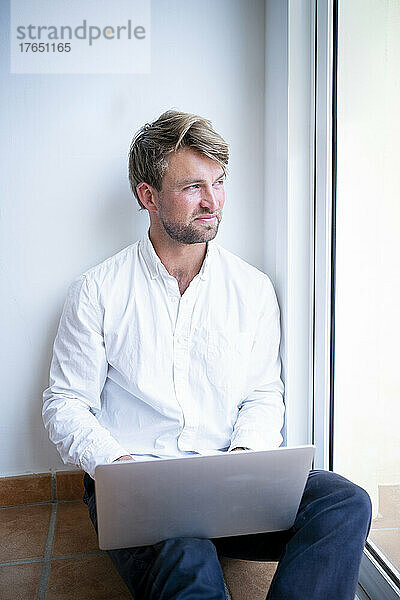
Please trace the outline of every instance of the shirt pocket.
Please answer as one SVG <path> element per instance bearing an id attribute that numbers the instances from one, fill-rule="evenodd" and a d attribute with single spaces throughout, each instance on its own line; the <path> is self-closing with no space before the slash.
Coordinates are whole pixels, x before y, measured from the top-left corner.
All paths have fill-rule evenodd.
<path id="1" fill-rule="evenodd" d="M 206 367 L 207 376 L 211 384 L 221 391 L 227 391 L 233 394 L 239 398 L 242 394 L 247 375 L 252 343 L 252 334 L 244 332 L 237 332 L 233 334 L 229 332 L 212 330 L 208 332 L 207 340 Z"/>

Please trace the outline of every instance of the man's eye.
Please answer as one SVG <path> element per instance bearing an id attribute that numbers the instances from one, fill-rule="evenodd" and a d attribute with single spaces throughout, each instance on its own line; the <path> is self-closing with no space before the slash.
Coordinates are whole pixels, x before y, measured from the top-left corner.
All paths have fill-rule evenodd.
<path id="1" fill-rule="evenodd" d="M 191 190 L 194 190 L 199 188 L 201 186 L 198 184 L 193 184 L 189 186 L 185 189 Z"/>
<path id="2" fill-rule="evenodd" d="M 219 180 L 215 183 L 218 185 L 224 185 L 224 179 L 220 179 L 222 180 Z"/>

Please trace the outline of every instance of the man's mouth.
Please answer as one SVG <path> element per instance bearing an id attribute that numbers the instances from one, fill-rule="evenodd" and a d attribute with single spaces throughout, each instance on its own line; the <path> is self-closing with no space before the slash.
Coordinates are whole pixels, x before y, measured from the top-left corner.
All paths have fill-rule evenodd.
<path id="1" fill-rule="evenodd" d="M 204 222 L 211 223 L 215 221 L 217 217 L 215 215 L 205 214 L 207 215 L 202 215 L 196 218 L 195 220 L 198 220 Z"/>

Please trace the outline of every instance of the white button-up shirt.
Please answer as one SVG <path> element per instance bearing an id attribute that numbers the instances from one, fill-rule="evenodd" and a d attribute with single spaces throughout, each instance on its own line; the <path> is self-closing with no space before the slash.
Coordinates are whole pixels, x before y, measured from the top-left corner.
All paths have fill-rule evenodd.
<path id="1" fill-rule="evenodd" d="M 265 274 L 215 243 L 209 242 L 201 270 L 181 297 L 177 280 L 164 268 L 146 232 L 143 238 L 79 277 L 70 286 L 58 329 L 50 372 L 50 386 L 43 394 L 43 419 L 51 441 L 55 443 L 63 461 L 79 466 L 93 477 L 96 465 L 111 462 L 123 455 L 130 454 L 137 459 L 145 457 L 180 457 L 190 453 L 207 454 L 240 446 L 256 450 L 269 449 L 280 445 L 284 411 L 280 373 L 279 343 L 280 337 L 279 310 L 272 283 Z"/>

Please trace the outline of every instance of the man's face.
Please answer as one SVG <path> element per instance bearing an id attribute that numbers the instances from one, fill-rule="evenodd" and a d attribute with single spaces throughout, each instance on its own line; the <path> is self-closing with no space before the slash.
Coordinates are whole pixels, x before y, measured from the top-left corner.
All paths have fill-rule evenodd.
<path id="1" fill-rule="evenodd" d="M 163 179 L 161 191 L 158 195 L 158 215 L 160 222 L 169 236 L 175 241 L 186 244 L 192 244 L 210 241 L 216 236 L 222 216 L 222 210 L 225 198 L 224 187 L 225 176 L 222 167 L 215 161 L 190 148 L 184 148 L 170 155 L 166 172 Z"/>

